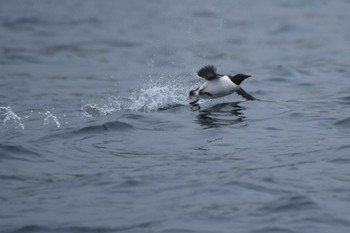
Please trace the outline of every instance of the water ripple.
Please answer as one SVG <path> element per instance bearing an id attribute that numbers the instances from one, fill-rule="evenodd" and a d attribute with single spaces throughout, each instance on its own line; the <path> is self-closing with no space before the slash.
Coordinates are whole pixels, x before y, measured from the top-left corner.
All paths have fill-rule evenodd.
<path id="1" fill-rule="evenodd" d="M 263 205 L 260 209 L 260 210 L 265 212 L 266 211 L 272 213 L 276 213 L 286 211 L 298 211 L 310 209 L 316 209 L 318 208 L 318 204 L 311 200 L 306 196 L 302 195 L 287 195 L 276 200 Z"/>
<path id="2" fill-rule="evenodd" d="M 89 134 L 95 134 L 102 133 L 108 131 L 123 131 L 132 129 L 133 127 L 132 125 L 122 122 L 116 121 L 112 121 L 114 122 L 107 122 L 100 125 L 87 126 L 71 132 L 72 135 L 80 134 L 84 135 Z"/>
<path id="3" fill-rule="evenodd" d="M 95 227 L 81 226 L 59 227 L 46 227 L 38 225 L 27 225 L 14 230 L 10 230 L 6 232 L 10 233 L 29 233 L 33 232 L 38 233 L 72 233 L 94 233 L 98 232 L 100 233 L 119 232 L 123 232 L 132 230 L 143 229 L 145 230 L 155 224 L 155 222 L 149 221 L 147 222 L 142 222 L 133 224 L 129 226 L 119 227 L 110 228 L 108 227 Z"/>
<path id="4" fill-rule="evenodd" d="M 334 124 L 339 127 L 348 129 L 349 127 L 350 129 L 350 117 L 343 119 L 336 122 Z"/>
<path id="5" fill-rule="evenodd" d="M 24 147 L 21 145 L 12 145 L 0 144 L 0 159 L 16 159 L 21 160 L 30 161 L 29 156 L 28 158 L 29 155 L 36 156 L 41 156 L 40 154 L 34 151 Z"/>

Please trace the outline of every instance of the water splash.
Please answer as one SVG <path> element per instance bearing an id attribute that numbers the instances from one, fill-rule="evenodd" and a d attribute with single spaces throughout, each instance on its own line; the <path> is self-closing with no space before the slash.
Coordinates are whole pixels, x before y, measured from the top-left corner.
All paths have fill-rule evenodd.
<path id="1" fill-rule="evenodd" d="M 44 124 L 47 125 L 51 123 L 55 123 L 58 129 L 59 128 L 61 127 L 61 124 L 58 119 L 57 116 L 53 115 L 50 111 L 47 110 L 47 111 L 43 113 L 41 112 L 38 113 L 46 116 L 46 118 L 44 118 Z"/>
<path id="2" fill-rule="evenodd" d="M 22 122 L 22 121 L 21 117 L 20 117 L 12 111 L 11 107 L 4 107 L 0 106 L 0 120 L 4 121 L 3 122 L 3 125 L 5 125 L 9 122 L 13 122 L 15 124 L 15 128 L 20 128 L 24 129 L 24 125 Z"/>
<path id="3" fill-rule="evenodd" d="M 125 98 L 110 96 L 106 102 L 107 103 L 101 104 L 86 104 L 81 108 L 82 114 L 84 117 L 89 118 L 96 117 L 98 116 L 112 114 L 112 113 L 126 109 L 126 106 L 130 105 L 130 100 Z"/>
<path id="4" fill-rule="evenodd" d="M 133 91 L 130 97 L 131 103 L 128 107 L 129 110 L 147 112 L 163 110 L 168 109 L 175 106 L 184 105 L 188 103 L 186 92 L 184 87 L 179 86 L 178 83 L 167 81 L 165 81 L 161 78 L 155 82 L 151 81 L 150 83 L 139 89 Z"/>
<path id="5" fill-rule="evenodd" d="M 174 79 L 168 80 L 162 79 L 164 78 L 160 78 L 156 81 L 150 80 L 150 82 L 146 84 L 142 87 L 134 90 L 129 97 L 109 96 L 107 102 L 100 104 L 85 104 L 81 109 L 83 116 L 88 117 L 95 117 L 100 115 L 104 115 L 111 114 L 118 111 L 128 111 L 126 110 L 141 112 L 151 112 L 155 111 L 166 110 L 174 107 L 188 104 L 187 94 L 188 88 L 180 85 Z"/>

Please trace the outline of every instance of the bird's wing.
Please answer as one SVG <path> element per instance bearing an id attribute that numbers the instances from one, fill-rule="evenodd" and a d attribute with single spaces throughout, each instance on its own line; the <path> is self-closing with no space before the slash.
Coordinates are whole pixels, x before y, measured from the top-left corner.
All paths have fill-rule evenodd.
<path id="1" fill-rule="evenodd" d="M 244 98 L 248 100 L 256 100 L 258 99 L 254 97 L 245 91 L 243 88 L 239 87 L 237 91 L 236 91 L 238 95 L 240 95 Z"/>
<path id="2" fill-rule="evenodd" d="M 199 76 L 207 80 L 211 80 L 217 78 L 218 78 L 218 74 L 216 72 L 216 67 L 212 65 L 207 65 L 203 67 L 198 70 L 197 73 Z"/>

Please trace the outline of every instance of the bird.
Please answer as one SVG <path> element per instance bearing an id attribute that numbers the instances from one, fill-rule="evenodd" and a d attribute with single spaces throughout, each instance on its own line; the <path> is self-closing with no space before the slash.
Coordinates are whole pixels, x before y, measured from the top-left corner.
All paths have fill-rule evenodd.
<path id="1" fill-rule="evenodd" d="M 200 98 L 217 98 L 229 95 L 235 92 L 239 95 L 248 100 L 256 100 L 258 99 L 245 91 L 240 85 L 243 81 L 252 76 L 239 73 L 235 75 L 225 75 L 217 73 L 217 68 L 213 65 L 205 65 L 197 71 L 198 76 L 207 80 L 201 86 L 189 92 L 189 96 L 192 100 L 194 98 L 196 99 L 190 103 L 192 104 L 197 103 Z"/>

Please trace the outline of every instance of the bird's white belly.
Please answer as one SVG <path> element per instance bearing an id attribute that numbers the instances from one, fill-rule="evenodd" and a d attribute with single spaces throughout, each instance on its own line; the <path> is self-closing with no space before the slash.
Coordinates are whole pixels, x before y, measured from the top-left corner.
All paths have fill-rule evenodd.
<path id="1" fill-rule="evenodd" d="M 233 85 L 227 86 L 229 85 L 223 85 L 220 83 L 219 83 L 215 85 L 210 85 L 210 86 L 206 88 L 205 92 L 211 93 L 212 97 L 220 97 L 231 94 L 236 90 Z"/>
<path id="2" fill-rule="evenodd" d="M 236 84 L 232 83 L 230 79 L 226 76 L 224 76 L 219 79 L 204 83 L 200 89 L 202 92 L 206 93 L 210 93 L 210 96 L 207 97 L 216 98 L 224 96 L 231 94 L 236 91 L 238 87 Z"/>

